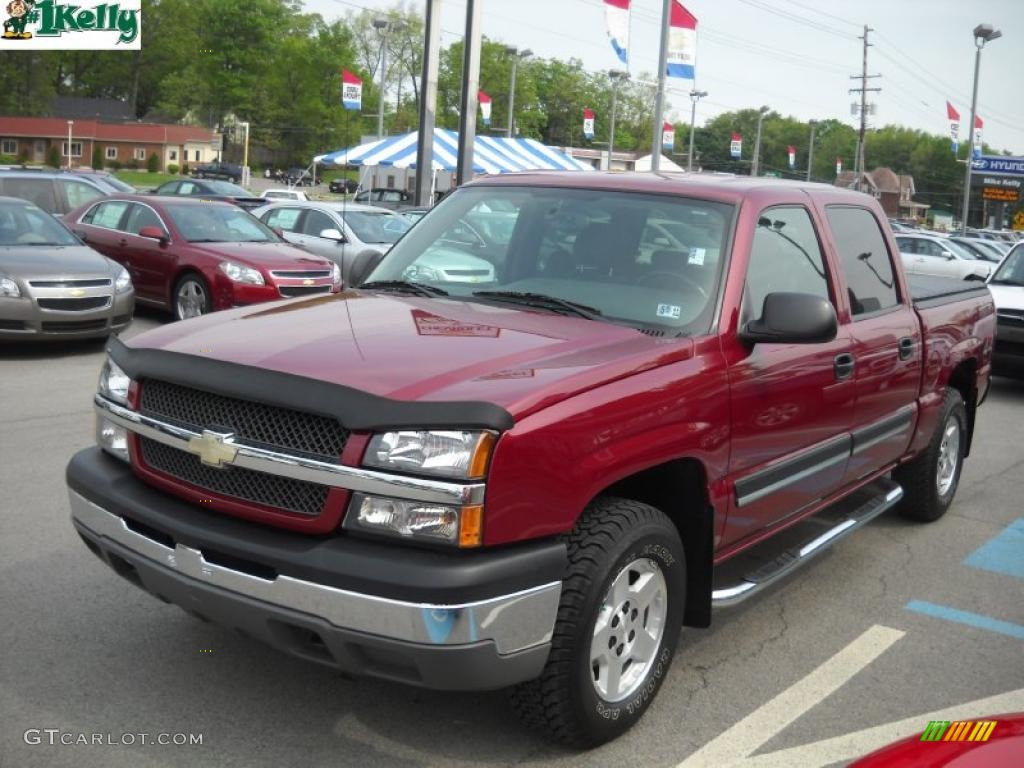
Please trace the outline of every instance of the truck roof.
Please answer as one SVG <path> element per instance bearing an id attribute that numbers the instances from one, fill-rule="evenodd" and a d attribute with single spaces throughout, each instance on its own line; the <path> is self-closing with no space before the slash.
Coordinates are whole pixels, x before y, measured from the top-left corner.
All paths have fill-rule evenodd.
<path id="1" fill-rule="evenodd" d="M 827 184 L 767 177 L 755 177 L 721 173 L 696 172 L 625 172 L 529 171 L 483 177 L 471 182 L 473 186 L 487 185 L 542 186 L 582 189 L 601 189 L 712 198 L 738 201 L 754 193 L 769 193 L 773 190 L 784 191 L 804 190 L 809 195 L 828 195 L 830 199 L 847 199 L 852 203 L 863 204 L 871 195 Z"/>

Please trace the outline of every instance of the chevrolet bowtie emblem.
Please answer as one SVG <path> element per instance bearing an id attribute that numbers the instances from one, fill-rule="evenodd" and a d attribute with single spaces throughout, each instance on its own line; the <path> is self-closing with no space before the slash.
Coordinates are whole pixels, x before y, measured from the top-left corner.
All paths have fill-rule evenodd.
<path id="1" fill-rule="evenodd" d="M 311 285 L 315 284 L 313 279 L 308 279 L 308 278 L 303 280 L 303 285 Z"/>
<path id="2" fill-rule="evenodd" d="M 187 448 L 189 452 L 199 456 L 203 464 L 211 467 L 222 468 L 226 465 L 232 463 L 238 452 L 238 447 L 230 442 L 233 437 L 233 433 L 219 433 L 208 430 L 204 430 L 201 436 L 190 438 Z"/>
<path id="3" fill-rule="evenodd" d="M 79 288 L 70 290 L 70 296 L 75 298 L 84 296 L 86 292 L 85 290 Z"/>

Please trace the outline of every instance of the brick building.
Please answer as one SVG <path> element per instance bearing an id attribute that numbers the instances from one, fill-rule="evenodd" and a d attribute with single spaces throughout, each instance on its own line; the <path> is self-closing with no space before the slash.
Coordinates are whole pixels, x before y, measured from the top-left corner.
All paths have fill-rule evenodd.
<path id="1" fill-rule="evenodd" d="M 913 175 L 897 174 L 889 167 L 880 167 L 871 171 L 860 174 L 860 179 L 854 171 L 845 171 L 839 174 L 835 182 L 836 186 L 853 189 L 858 189 L 877 198 L 886 214 L 891 218 L 920 220 L 924 218 L 930 206 L 912 201 L 915 190 Z"/>
<path id="2" fill-rule="evenodd" d="M 162 171 L 170 164 L 181 166 L 185 163 L 191 165 L 219 160 L 223 138 L 217 133 L 201 127 L 137 122 L 106 122 L 96 119 L 76 119 L 71 122 L 71 166 L 76 167 L 91 167 L 94 147 L 100 147 L 105 164 L 136 165 L 145 169 L 150 154 L 157 153 Z M 51 146 L 56 146 L 60 152 L 63 165 L 67 166 L 69 121 L 63 118 L 49 117 L 16 117 L 0 116 L 0 155 L 8 155 L 30 164 L 41 164 L 46 162 Z"/>

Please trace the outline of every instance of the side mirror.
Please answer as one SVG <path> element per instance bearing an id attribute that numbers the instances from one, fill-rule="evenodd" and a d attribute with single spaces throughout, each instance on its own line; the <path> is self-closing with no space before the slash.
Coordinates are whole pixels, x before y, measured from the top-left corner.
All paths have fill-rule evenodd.
<path id="1" fill-rule="evenodd" d="M 829 342 L 837 335 L 837 319 L 834 309 L 828 300 L 812 294 L 779 292 L 769 294 L 765 297 L 761 317 L 748 323 L 740 332 L 739 337 L 748 344 L 765 343 L 800 344 Z"/>
<path id="2" fill-rule="evenodd" d="M 346 239 L 339 229 L 332 228 L 322 230 L 319 234 L 319 238 L 334 240 L 340 243 L 345 243 Z"/>
<path id="3" fill-rule="evenodd" d="M 952 252 L 944 250 L 942 253 L 943 258 L 949 261 L 955 260 L 955 256 Z"/>
<path id="4" fill-rule="evenodd" d="M 169 240 L 169 236 L 161 227 L 155 226 L 144 226 L 138 232 L 139 237 L 156 240 L 163 244 L 167 243 Z"/>

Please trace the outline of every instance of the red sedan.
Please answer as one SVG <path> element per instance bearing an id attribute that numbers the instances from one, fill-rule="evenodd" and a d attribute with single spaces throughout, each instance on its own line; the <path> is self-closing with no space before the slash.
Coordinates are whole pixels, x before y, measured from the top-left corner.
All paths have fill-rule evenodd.
<path id="1" fill-rule="evenodd" d="M 342 280 L 337 264 L 285 242 L 255 217 L 228 203 L 198 199 L 162 199 L 149 196 L 123 195 L 95 200 L 67 214 L 63 220 L 89 245 L 127 268 L 135 288 L 137 301 L 169 309 L 181 320 L 221 309 L 291 297 L 339 292 Z"/>

